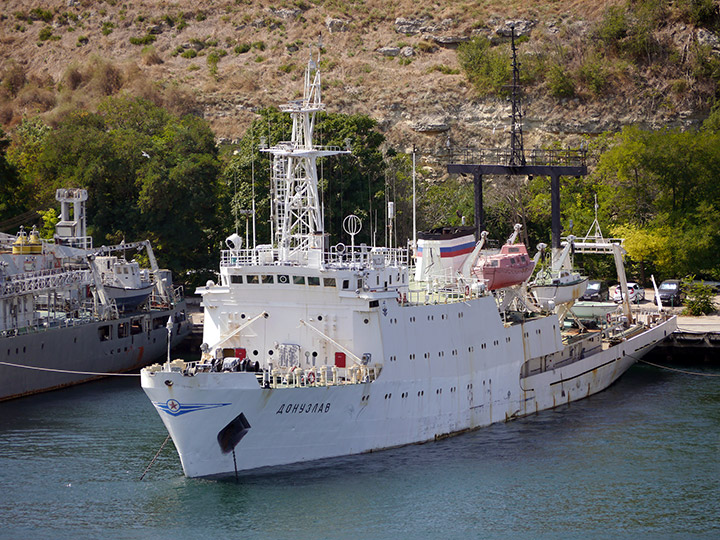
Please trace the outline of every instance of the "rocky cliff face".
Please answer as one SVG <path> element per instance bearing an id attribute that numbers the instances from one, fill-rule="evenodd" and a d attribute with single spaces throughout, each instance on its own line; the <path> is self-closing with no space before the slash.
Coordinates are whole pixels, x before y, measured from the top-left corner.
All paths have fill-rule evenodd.
<path id="1" fill-rule="evenodd" d="M 380 0 L 359 2 L 295 1 L 269 7 L 265 1 L 139 2 L 63 0 L 6 0 L 0 22 L 2 89 L 0 93 L 0 120 L 7 130 L 28 114 L 41 113 L 51 121 L 79 106 L 91 106 L 106 94 L 127 91 L 169 103 L 176 94 L 191 95 L 222 141 L 241 137 L 258 108 L 285 102 L 297 95 L 310 44 L 322 40 L 325 99 L 331 112 L 366 113 L 378 121 L 390 144 L 403 151 L 414 144 L 428 153 L 441 153 L 446 145 L 486 147 L 507 144 L 510 107 L 504 97 L 479 97 L 459 66 L 457 46 L 479 35 L 503 48 L 513 24 L 523 54 L 558 58 L 569 67 L 583 57 L 582 48 L 593 41 L 596 23 L 607 7 L 621 3 L 572 0 L 557 2 L 528 1 L 519 9 L 498 1 L 481 3 L 440 1 L 425 9 L 405 0 L 389 4 Z M 699 82 L 692 74 L 655 63 L 629 69 L 617 64 L 606 68 L 611 82 L 603 92 L 590 93 L 581 85 L 571 97 L 552 97 L 543 83 L 533 82 L 523 96 L 526 147 L 553 143 L 577 145 L 583 135 L 616 130 L 629 123 L 652 127 L 697 125 L 707 113 L 715 88 Z M 702 46 L 707 55 L 720 54 L 720 41 L 713 32 L 670 21 L 661 29 L 663 42 L 673 44 L 672 61 L 681 65 L 690 48 Z"/>

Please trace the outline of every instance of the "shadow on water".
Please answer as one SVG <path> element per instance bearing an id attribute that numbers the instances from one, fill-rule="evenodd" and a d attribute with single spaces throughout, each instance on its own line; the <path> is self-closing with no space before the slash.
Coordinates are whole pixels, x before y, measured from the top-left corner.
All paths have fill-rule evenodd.
<path id="1" fill-rule="evenodd" d="M 184 478 L 172 443 L 165 448 L 143 482 L 138 479 L 166 436 L 166 430 L 135 379 L 113 379 L 0 405 L 0 517 L 11 526 L 0 537 L 37 536 L 62 537 L 183 538 L 328 538 L 406 538 L 420 536 L 435 538 L 505 537 L 509 535 L 579 537 L 581 532 L 602 535 L 633 532 L 703 534 L 718 529 L 717 519 L 719 430 L 717 382 L 640 366 L 631 369 L 616 385 L 588 399 L 505 424 L 498 424 L 453 438 L 379 452 L 320 461 L 263 472 L 215 480 Z"/>

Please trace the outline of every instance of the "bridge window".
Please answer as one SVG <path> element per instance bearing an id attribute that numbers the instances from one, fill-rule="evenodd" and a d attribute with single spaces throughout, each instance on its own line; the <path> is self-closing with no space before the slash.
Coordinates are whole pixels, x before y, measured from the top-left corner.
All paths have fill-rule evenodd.
<path id="1" fill-rule="evenodd" d="M 308 279 L 308 285 L 311 286 L 319 286 L 320 284 L 320 278 L 316 276 L 309 276 Z"/>
<path id="2" fill-rule="evenodd" d="M 305 285 L 305 276 L 293 276 L 292 280 L 294 285 Z"/>
<path id="3" fill-rule="evenodd" d="M 326 287 L 336 287 L 336 282 L 335 278 L 323 278 L 323 286 Z"/>
<path id="4" fill-rule="evenodd" d="M 259 276 L 257 275 L 249 275 L 246 277 L 248 285 L 249 284 L 258 284 L 259 282 Z"/>
<path id="5" fill-rule="evenodd" d="M 242 275 L 230 275 L 231 283 L 236 284 L 242 284 L 243 282 Z"/>

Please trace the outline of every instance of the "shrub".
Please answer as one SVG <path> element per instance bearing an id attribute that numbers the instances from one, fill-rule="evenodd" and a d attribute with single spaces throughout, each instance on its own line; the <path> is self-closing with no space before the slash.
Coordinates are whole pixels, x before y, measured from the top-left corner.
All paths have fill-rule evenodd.
<path id="1" fill-rule="evenodd" d="M 241 43 L 234 48 L 234 52 L 237 54 L 243 54 L 251 50 L 251 45 L 248 43 Z"/>
<path id="2" fill-rule="evenodd" d="M 620 6 L 611 6 L 605 12 L 597 28 L 596 33 L 599 39 L 608 47 L 619 51 L 619 41 L 625 37 L 629 30 L 629 24 L 626 12 L 624 8 Z"/>
<path id="3" fill-rule="evenodd" d="M 107 21 L 103 22 L 102 29 L 102 34 L 107 36 L 108 35 L 113 32 L 114 27 L 115 29 L 115 24 L 111 22 Z"/>
<path id="4" fill-rule="evenodd" d="M 213 51 L 208 54 L 207 58 L 207 62 L 210 72 L 213 76 L 217 76 L 217 66 L 219 62 L 221 57 L 216 51 Z"/>
<path id="5" fill-rule="evenodd" d="M 155 42 L 158 36 L 152 34 L 148 34 L 142 37 L 131 37 L 129 41 L 134 45 L 149 45 Z"/>
<path id="6" fill-rule="evenodd" d="M 49 10 L 45 10 L 41 8 L 35 8 L 30 11 L 29 18 L 33 20 L 40 20 L 48 24 L 53 18 L 53 14 Z"/>
<path id="7" fill-rule="evenodd" d="M 710 28 L 716 28 L 720 24 L 718 8 L 713 0 L 688 0 L 684 2 L 676 2 L 681 18 L 690 23 L 697 26 L 702 26 Z"/>
<path id="8" fill-rule="evenodd" d="M 53 108 L 56 105 L 55 92 L 45 89 L 41 89 L 34 85 L 27 85 L 18 96 L 18 104 L 25 109 L 31 109 L 43 112 Z"/>
<path id="9" fill-rule="evenodd" d="M 89 39 L 86 35 L 81 35 L 80 37 L 79 35 L 75 46 L 80 47 L 86 45 L 89 43 Z"/>
<path id="10" fill-rule="evenodd" d="M 694 276 L 689 276 L 683 280 L 683 287 L 686 291 L 687 295 L 685 302 L 686 306 L 683 312 L 684 315 L 699 316 L 708 314 L 714 312 L 716 307 L 713 301 L 713 291 L 711 287 L 703 282 L 694 281 Z"/>
<path id="11" fill-rule="evenodd" d="M 142 60 L 145 65 L 157 65 L 163 63 L 162 59 L 153 46 L 146 46 L 142 51 Z"/>
<path id="12" fill-rule="evenodd" d="M 94 86 L 104 95 L 110 95 L 120 90 L 123 84 L 123 77 L 121 71 L 111 63 L 103 61 L 98 61 L 93 69 L 92 78 Z"/>
<path id="13" fill-rule="evenodd" d="M 579 74 L 581 79 L 587 86 L 594 95 L 599 96 L 607 86 L 608 80 L 608 74 L 606 69 L 604 66 L 604 60 L 599 57 L 588 57 L 581 67 Z"/>
<path id="14" fill-rule="evenodd" d="M 295 65 L 291 63 L 287 64 L 284 64 L 280 65 L 278 69 L 282 72 L 285 73 L 289 73 L 295 69 Z"/>
<path id="15" fill-rule="evenodd" d="M 438 46 L 432 42 L 424 40 L 417 44 L 417 49 L 424 53 L 431 53 L 435 52 L 438 48 Z"/>
<path id="16" fill-rule="evenodd" d="M 53 35 L 52 28 L 48 26 L 44 26 L 40 31 L 38 36 L 41 41 L 45 41 L 50 39 Z"/>
<path id="17" fill-rule="evenodd" d="M 80 70 L 75 66 L 71 66 L 66 72 L 64 76 L 65 83 L 71 90 L 75 90 L 82 84 L 83 80 L 83 76 Z"/>
<path id="18" fill-rule="evenodd" d="M 559 64 L 555 64 L 551 66 L 547 76 L 548 89 L 551 96 L 558 98 L 569 98 L 575 96 L 575 84 L 570 75 L 559 65 Z"/>
<path id="19" fill-rule="evenodd" d="M 511 78 L 511 68 L 509 56 L 506 50 L 493 50 L 488 39 L 481 37 L 477 37 L 460 45 L 458 49 L 458 57 L 460 64 L 468 79 L 474 86 L 481 96 L 490 94 L 507 95 L 508 91 L 506 86 Z"/>
<path id="20" fill-rule="evenodd" d="M 3 75 L 3 86 L 14 98 L 27 82 L 26 72 L 24 67 L 12 61 L 9 67 L 8 67 Z"/>
<path id="21" fill-rule="evenodd" d="M 190 48 L 190 49 L 185 50 L 179 55 L 183 58 L 189 59 L 194 58 L 198 55 L 195 49 Z"/>
<path id="22" fill-rule="evenodd" d="M 257 41 L 252 43 L 252 47 L 257 49 L 261 51 L 264 51 L 266 47 L 264 41 Z"/>

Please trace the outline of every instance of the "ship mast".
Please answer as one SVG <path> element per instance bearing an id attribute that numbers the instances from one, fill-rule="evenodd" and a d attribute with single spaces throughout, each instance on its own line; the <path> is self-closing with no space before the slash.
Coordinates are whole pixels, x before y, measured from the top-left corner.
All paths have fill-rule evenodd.
<path id="1" fill-rule="evenodd" d="M 273 215 L 274 235 L 273 242 L 279 261 L 320 266 L 323 261 L 325 234 L 318 192 L 317 157 L 351 153 L 338 147 L 322 147 L 314 145 L 314 129 L 317 112 L 325 110 L 321 95 L 321 80 L 319 66 L 319 49 L 315 60 L 311 50 L 307 67 L 305 72 L 303 97 L 281 106 L 281 110 L 290 114 L 292 121 L 291 141 L 283 141 L 265 150 L 273 155 L 271 183 L 273 198 Z"/>
<path id="2" fill-rule="evenodd" d="M 511 26 L 511 38 L 512 60 L 513 75 L 511 95 L 510 101 L 512 105 L 511 122 L 511 153 L 509 163 L 510 166 L 525 166 L 526 162 L 524 152 L 522 125 L 522 118 L 521 97 L 519 81 L 520 77 L 519 69 L 520 65 L 517 56 L 517 49 L 515 43 L 515 28 L 513 23 Z"/>

